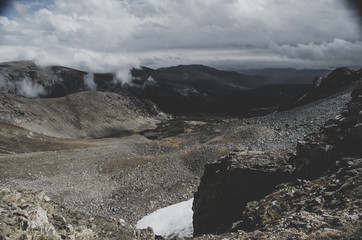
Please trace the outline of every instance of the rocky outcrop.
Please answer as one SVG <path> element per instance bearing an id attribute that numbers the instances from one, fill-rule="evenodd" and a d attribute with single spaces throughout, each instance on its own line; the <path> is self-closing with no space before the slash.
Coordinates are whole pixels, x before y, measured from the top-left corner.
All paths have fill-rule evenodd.
<path id="1" fill-rule="evenodd" d="M 352 84 L 362 79 L 362 69 L 358 70 L 359 71 L 354 71 L 345 67 L 342 67 L 337 69 L 332 72 L 325 78 L 321 77 L 317 77 L 313 80 L 313 84 L 310 89 L 306 92 L 293 101 L 289 101 L 289 102 L 280 106 L 280 110 L 285 110 L 297 106 L 303 105 L 317 100 L 328 96 L 345 88 L 348 88 Z"/>
<path id="2" fill-rule="evenodd" d="M 206 233 L 220 233 L 230 229 L 233 223 L 240 219 L 247 203 L 253 200 L 260 199 L 271 193 L 275 186 L 291 179 L 292 166 L 287 165 L 288 153 L 272 154 L 273 153 L 253 152 L 244 151 L 230 154 L 213 164 L 209 164 L 205 166 L 205 171 L 197 192 L 195 193 L 193 205 L 194 217 L 193 215 L 194 235 L 200 235 Z"/>
<path id="3" fill-rule="evenodd" d="M 273 192 L 262 199 L 258 201 L 252 201 L 247 204 L 240 220 L 234 224 L 233 231 L 217 235 L 208 234 L 194 238 L 199 240 L 204 239 L 239 239 L 243 240 L 258 239 L 309 239 L 333 239 L 358 240 L 362 234 L 362 214 L 360 210 L 362 206 L 362 192 L 361 188 L 362 180 L 362 159 L 353 159 L 348 161 L 345 167 L 341 167 L 337 172 L 323 176 L 312 181 L 306 180 L 296 180 L 292 182 L 279 185 Z"/>
<path id="4" fill-rule="evenodd" d="M 319 132 L 305 137 L 302 141 L 298 142 L 296 154 L 290 157 L 276 158 L 270 153 L 257 156 L 253 158 L 243 157 L 251 154 L 233 154 L 217 162 L 206 166 L 205 172 L 194 198 L 194 235 L 199 236 L 203 234 L 218 233 L 225 233 L 219 236 L 211 235 L 202 236 L 197 239 L 218 239 L 231 237 L 241 239 L 261 239 L 273 237 L 280 239 L 338 239 L 358 239 L 361 235 L 362 215 L 360 211 L 362 204 L 362 191 L 361 187 L 362 171 L 362 137 L 361 133 L 362 85 L 352 91 L 352 99 L 335 119 L 328 120 Z M 262 157 L 263 168 L 259 166 Z"/>
<path id="5" fill-rule="evenodd" d="M 53 200 L 42 192 L 14 191 L 8 189 L 0 188 L 0 239 L 116 239 L 126 239 L 149 240 L 156 239 L 152 229 L 140 230 L 136 230 L 126 223 L 121 219 L 108 218 L 97 216 L 93 216 L 71 211 L 62 205 Z"/>

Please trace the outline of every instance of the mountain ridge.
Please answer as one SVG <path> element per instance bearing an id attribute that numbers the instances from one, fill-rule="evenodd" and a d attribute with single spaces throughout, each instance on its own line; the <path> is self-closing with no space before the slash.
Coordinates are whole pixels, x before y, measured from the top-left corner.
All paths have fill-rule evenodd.
<path id="1" fill-rule="evenodd" d="M 117 77 L 115 73 L 89 73 L 66 67 L 57 66 L 39 67 L 32 61 L 18 62 L 0 63 L 0 90 L 9 92 L 29 97 L 61 97 L 70 94 L 90 90 L 95 90 L 107 92 L 114 92 L 151 100 L 162 110 L 166 112 L 179 115 L 188 114 L 214 114 L 239 115 L 248 117 L 258 114 L 265 114 L 276 110 L 280 104 L 281 105 L 306 93 L 308 87 L 312 86 L 312 79 L 308 82 L 271 82 L 264 77 L 244 75 L 233 71 L 224 71 L 201 65 L 181 65 L 172 67 L 155 69 L 144 67 L 140 69 L 131 69 L 132 79 L 129 83 L 122 83 Z"/>

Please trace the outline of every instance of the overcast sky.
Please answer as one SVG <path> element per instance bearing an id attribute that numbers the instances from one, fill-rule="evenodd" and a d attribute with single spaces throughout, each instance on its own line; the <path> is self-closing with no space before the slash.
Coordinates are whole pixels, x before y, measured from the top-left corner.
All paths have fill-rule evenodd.
<path id="1" fill-rule="evenodd" d="M 75 0 L 49 0 L 43 1 L 19 0 L 9 2 L 8 7 L 1 12 L 0 21 L 0 62 L 16 60 L 34 60 L 40 64 L 61 65 L 94 72 L 113 72 L 135 66 L 161 67 L 182 64 L 198 63 L 221 67 L 230 66 L 245 68 L 281 67 L 312 68 L 327 68 L 343 66 L 362 66 L 362 41 L 361 22 L 355 11 L 347 6 L 343 0 Z"/>

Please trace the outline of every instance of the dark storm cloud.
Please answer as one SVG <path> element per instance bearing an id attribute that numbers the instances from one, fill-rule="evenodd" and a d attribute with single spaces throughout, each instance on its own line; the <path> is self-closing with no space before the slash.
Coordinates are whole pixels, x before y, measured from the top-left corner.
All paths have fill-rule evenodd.
<path id="1" fill-rule="evenodd" d="M 360 0 L 345 0 L 347 5 L 351 10 L 352 11 L 356 14 L 357 14 L 360 19 L 361 29 L 362 27 L 362 1 Z"/>
<path id="2" fill-rule="evenodd" d="M 5 14 L 5 11 L 8 6 L 9 8 L 10 0 L 0 0 L 0 16 Z"/>
<path id="3" fill-rule="evenodd" d="M 94 72 L 115 71 L 120 78 L 127 78 L 129 67 L 147 64 L 152 67 L 158 67 L 170 65 L 195 63 L 220 64 L 236 63 L 244 67 L 263 67 L 279 65 L 285 67 L 313 67 L 317 68 L 355 64 L 362 64 L 362 45 L 360 29 L 356 15 L 351 13 L 352 5 L 347 6 L 342 0 L 215 0 L 55 0 L 46 8 L 42 8 L 33 12 L 29 11 L 29 6 L 17 1 L 14 8 L 21 13 L 14 19 L 0 17 L 0 61 L 32 59 L 41 64 L 58 64 Z"/>

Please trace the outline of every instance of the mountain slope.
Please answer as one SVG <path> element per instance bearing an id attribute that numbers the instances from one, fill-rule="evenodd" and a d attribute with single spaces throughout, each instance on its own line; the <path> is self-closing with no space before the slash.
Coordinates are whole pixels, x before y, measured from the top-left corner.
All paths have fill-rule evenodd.
<path id="1" fill-rule="evenodd" d="M 270 84 L 276 83 L 289 84 L 297 84 L 295 83 L 304 84 L 310 84 L 315 76 L 319 76 L 326 77 L 332 70 L 324 69 L 304 69 L 282 68 L 266 68 L 264 69 L 236 70 L 239 72 L 251 76 L 259 76 L 264 79 Z"/>
<path id="2" fill-rule="evenodd" d="M 159 112 L 155 106 L 149 101 L 140 100 L 136 98 L 112 93 L 105 93 L 92 91 L 88 91 L 59 98 L 31 99 L 26 99 L 2 92 L 0 92 L 0 121 L 5 123 L 17 125 L 32 131 L 44 134 L 49 136 L 71 138 L 96 138 L 122 135 L 155 127 L 155 124 L 159 121 L 154 118 Z"/>
<path id="3" fill-rule="evenodd" d="M 281 109 L 289 108 L 306 104 L 312 102 L 330 95 L 347 88 L 351 87 L 354 83 L 362 80 L 362 69 L 355 71 L 349 69 L 345 67 L 341 67 L 333 71 L 325 78 L 321 77 L 317 77 L 313 79 L 313 84 L 307 91 L 288 103 L 284 104 Z"/>

